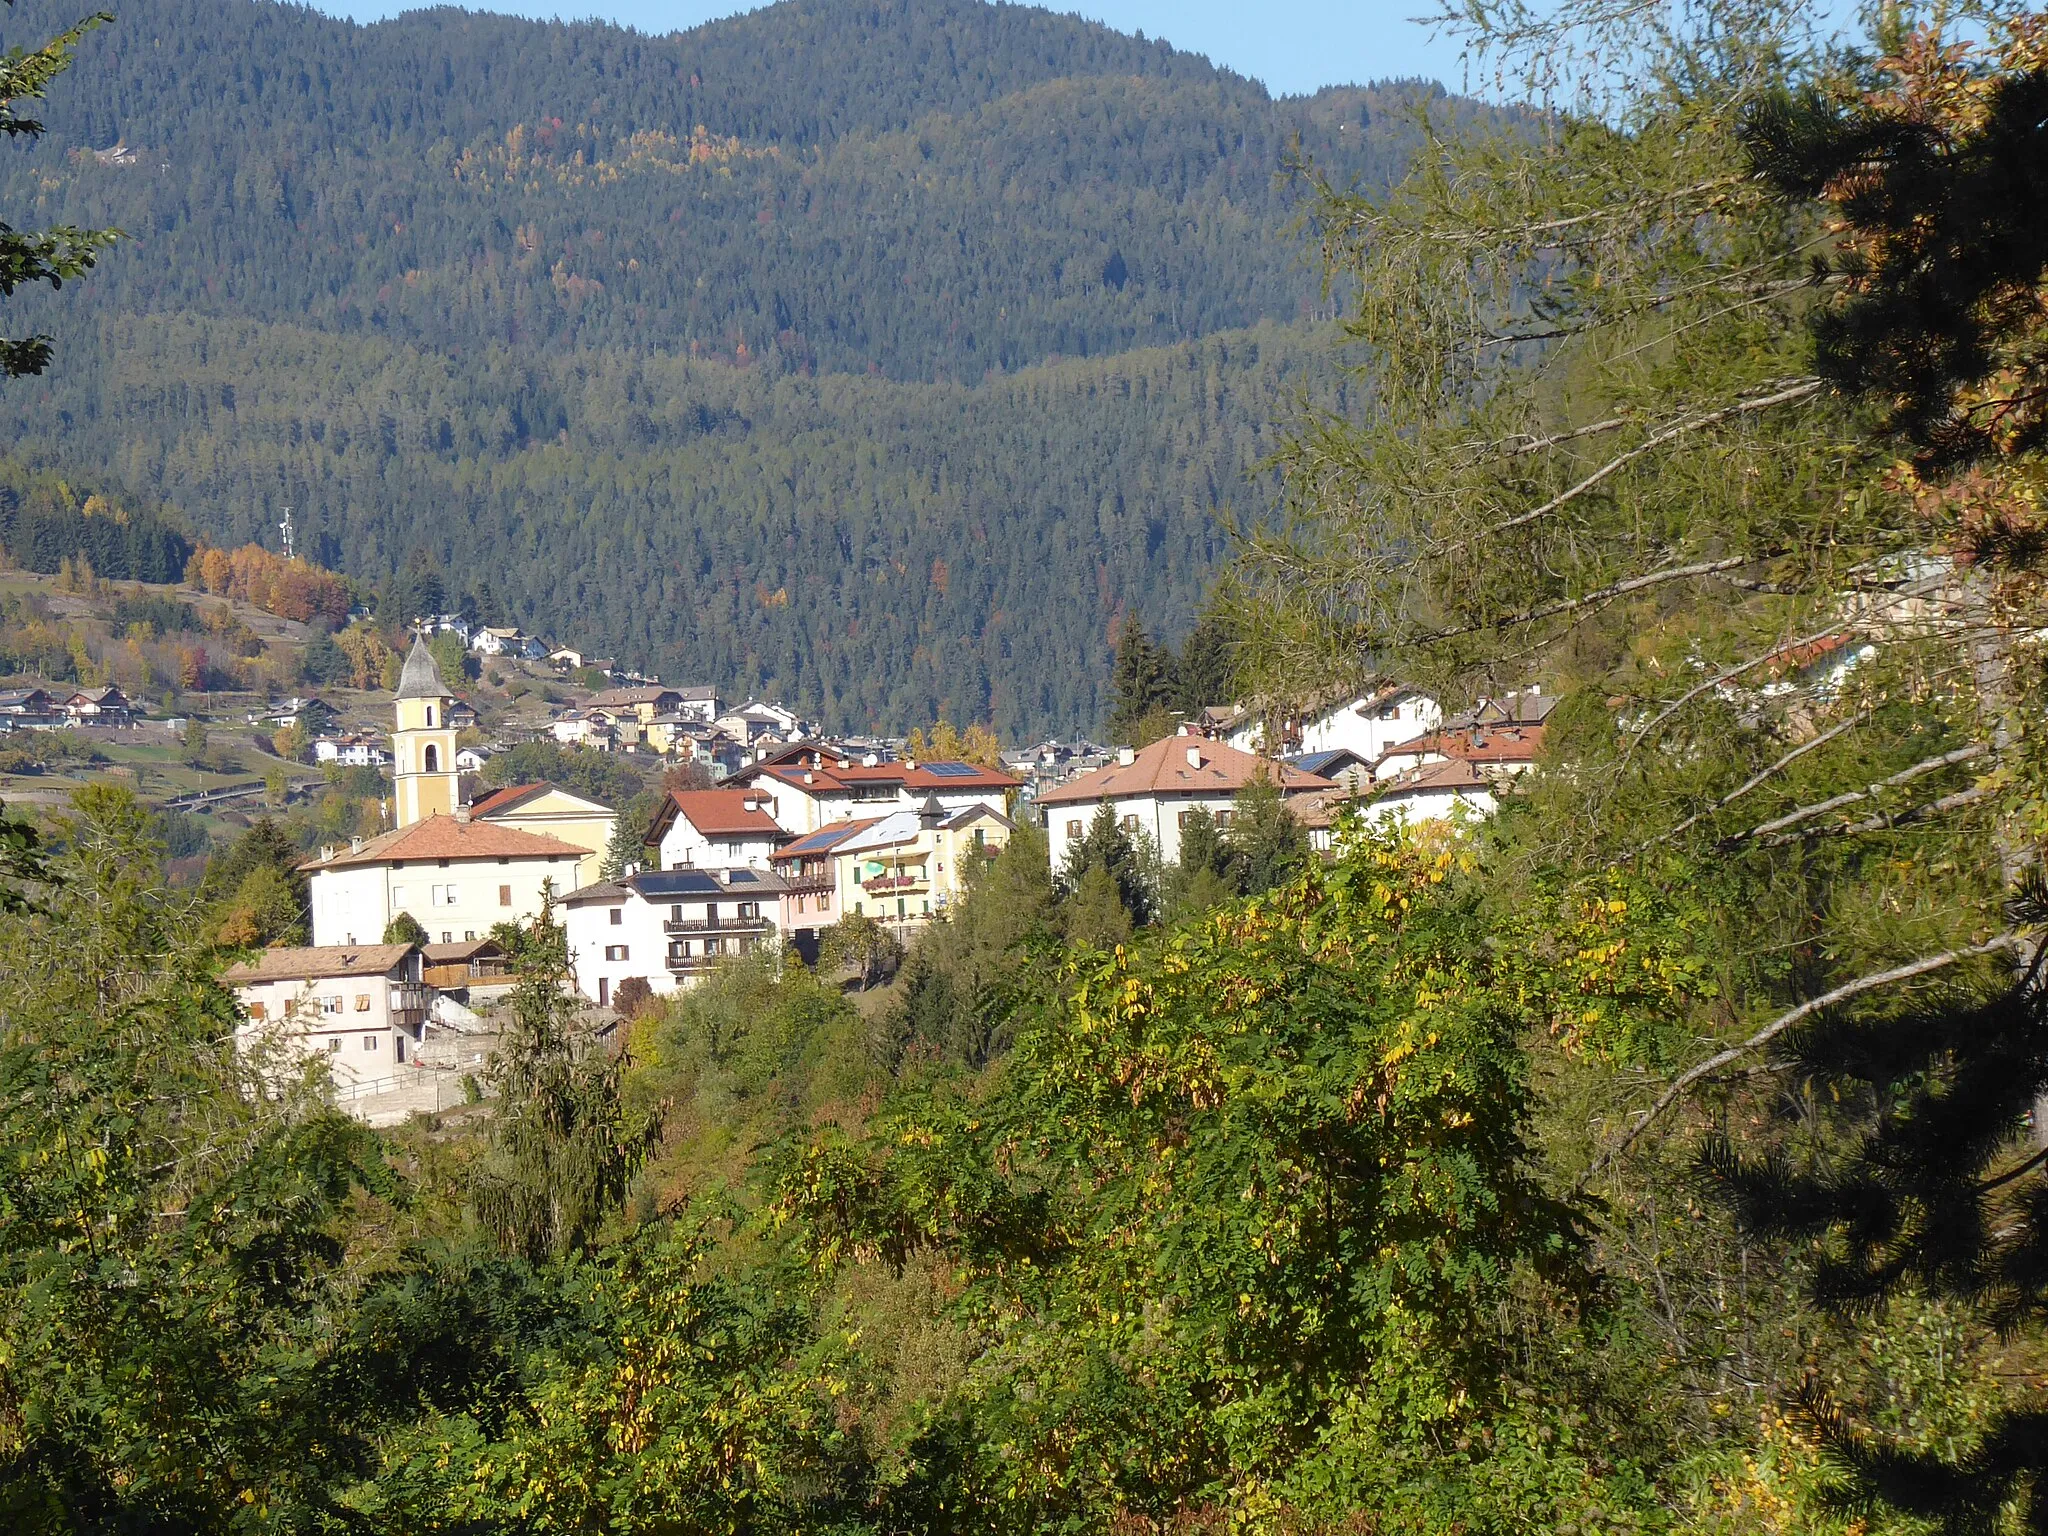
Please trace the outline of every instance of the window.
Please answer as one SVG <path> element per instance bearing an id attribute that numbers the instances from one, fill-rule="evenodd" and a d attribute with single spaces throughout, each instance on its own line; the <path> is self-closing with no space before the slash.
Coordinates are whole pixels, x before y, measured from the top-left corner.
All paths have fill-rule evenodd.
<path id="1" fill-rule="evenodd" d="M 430 744 L 425 747 L 424 756 L 424 767 L 426 772 L 430 773 L 437 772 L 439 767 L 439 758 L 436 746 Z"/>
<path id="2" fill-rule="evenodd" d="M 342 1010 L 342 997 L 338 995 L 322 996 L 319 1001 L 319 1006 L 321 1014 L 339 1014 Z"/>
<path id="3" fill-rule="evenodd" d="M 982 828 L 976 828 L 973 833 L 973 844 L 977 853 L 984 853 L 986 849 L 986 830 Z"/>
<path id="4" fill-rule="evenodd" d="M 394 911 L 402 909 L 405 903 L 405 890 L 403 886 L 392 886 L 390 894 L 390 899 Z"/>
<path id="5" fill-rule="evenodd" d="M 673 960 L 687 958 L 689 953 L 689 945 L 687 941 L 672 941 L 668 947 L 668 959 Z"/>
<path id="6" fill-rule="evenodd" d="M 731 841 L 726 844 L 728 857 L 733 858 L 737 858 L 741 855 L 742 845 L 739 841 Z"/>
<path id="7" fill-rule="evenodd" d="M 623 922 L 623 910 L 620 906 L 609 909 L 609 925 L 614 926 L 621 926 Z"/>
<path id="8" fill-rule="evenodd" d="M 682 905 L 678 903 L 670 905 L 668 921 L 678 923 L 684 921 Z"/>
<path id="9" fill-rule="evenodd" d="M 476 938 L 476 933 L 472 929 L 464 932 L 464 941 L 474 941 Z"/>
<path id="10" fill-rule="evenodd" d="M 1189 826 L 1193 811 L 1183 810 L 1177 815 L 1177 826 L 1183 831 Z"/>
<path id="11" fill-rule="evenodd" d="M 600 977 L 598 985 L 598 1001 L 601 1007 L 609 1004 L 609 978 Z"/>
<path id="12" fill-rule="evenodd" d="M 253 1002 L 247 1005 L 247 1013 L 252 1020 L 261 1021 L 267 1017 L 266 1005 L 261 1002 Z"/>
<path id="13" fill-rule="evenodd" d="M 354 1011 L 359 1012 L 365 1012 L 370 1011 L 371 1003 L 371 997 L 369 993 L 355 994 Z"/>
<path id="14" fill-rule="evenodd" d="M 1127 832 L 1135 832 L 1139 830 L 1139 817 L 1133 813 L 1121 817 L 1122 828 Z"/>
<path id="15" fill-rule="evenodd" d="M 703 941 L 703 953 L 707 956 L 715 956 L 722 953 L 722 940 L 718 937 L 709 937 Z"/>
<path id="16" fill-rule="evenodd" d="M 435 712 L 433 704 L 429 704 L 426 708 L 426 725 L 431 729 L 435 724 Z M 433 769 L 432 747 L 429 747 L 428 768 Z"/>
<path id="17" fill-rule="evenodd" d="M 1234 820 L 1234 811 L 1227 809 L 1218 809 L 1212 817 L 1216 825 L 1219 829 L 1230 827 Z"/>
<path id="18" fill-rule="evenodd" d="M 604 948 L 604 958 L 608 963 L 629 960 L 629 945 L 611 945 Z"/>
<path id="19" fill-rule="evenodd" d="M 1066 825 L 1066 836 L 1069 841 L 1079 841 L 1084 835 L 1083 823 L 1079 820 L 1069 820 Z"/>
<path id="20" fill-rule="evenodd" d="M 339 1054 L 343 1043 L 339 1036 L 328 1037 L 326 1044 L 328 1054 Z"/>
<path id="21" fill-rule="evenodd" d="M 445 944 L 453 942 L 452 933 L 444 930 L 441 935 L 441 942 Z"/>
<path id="22" fill-rule="evenodd" d="M 362 1039 L 362 1049 L 366 1052 L 374 1052 L 377 1048 L 377 1037 L 373 1035 L 364 1035 Z"/>
<path id="23" fill-rule="evenodd" d="M 502 907 L 510 907 L 512 903 L 512 889 L 510 885 L 501 884 L 498 889 L 498 904 Z"/>
<path id="24" fill-rule="evenodd" d="M 760 904 L 756 902 L 739 903 L 737 916 L 741 920 L 752 921 L 760 919 Z"/>
<path id="25" fill-rule="evenodd" d="M 457 886 L 451 882 L 447 884 L 435 884 L 430 886 L 430 907 L 451 907 L 457 904 Z"/>
<path id="26" fill-rule="evenodd" d="M 820 892 L 816 899 L 816 909 L 821 912 L 829 910 L 831 897 L 829 892 Z"/>

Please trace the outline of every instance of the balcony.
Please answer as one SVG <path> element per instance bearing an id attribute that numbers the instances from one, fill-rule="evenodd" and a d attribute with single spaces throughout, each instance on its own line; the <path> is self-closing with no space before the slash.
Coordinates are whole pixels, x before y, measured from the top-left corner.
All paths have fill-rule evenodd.
<path id="1" fill-rule="evenodd" d="M 391 1021 L 395 1027 L 417 1032 L 427 1019 L 431 1003 L 432 989 L 422 984 L 407 983 L 391 986 L 389 1004 Z"/>
<path id="2" fill-rule="evenodd" d="M 764 914 L 745 918 L 736 917 L 703 919 L 668 920 L 663 923 L 664 933 L 673 936 L 704 934 L 756 934 L 774 927 L 773 919 Z"/>
<path id="3" fill-rule="evenodd" d="M 930 887 L 928 876 L 922 871 L 900 871 L 895 873 L 876 876 L 861 881 L 862 888 L 868 895 L 878 897 L 895 895 L 916 894 L 928 891 Z"/>
<path id="4" fill-rule="evenodd" d="M 763 940 L 759 934 L 736 934 L 721 943 L 720 952 L 716 954 L 699 953 L 680 955 L 670 952 L 665 958 L 666 967 L 671 974 L 678 977 L 704 975 L 730 959 L 753 952 L 762 946 Z"/>

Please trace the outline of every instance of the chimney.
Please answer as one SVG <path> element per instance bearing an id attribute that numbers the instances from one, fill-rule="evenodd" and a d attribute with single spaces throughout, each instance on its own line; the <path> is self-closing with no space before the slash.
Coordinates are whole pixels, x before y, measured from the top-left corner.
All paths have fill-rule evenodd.
<path id="1" fill-rule="evenodd" d="M 351 836 L 351 853 L 355 853 L 360 851 L 363 845 L 363 839 L 359 836 Z"/>
<path id="2" fill-rule="evenodd" d="M 815 774 L 807 770 L 804 775 L 803 782 L 808 785 L 815 783 Z"/>
<path id="3" fill-rule="evenodd" d="M 904 764 L 907 771 L 914 772 L 917 770 L 917 763 L 915 759 L 907 756 L 904 760 Z"/>
<path id="4" fill-rule="evenodd" d="M 1201 750 L 1198 746 L 1190 745 L 1186 750 L 1186 757 L 1189 767 L 1193 769 L 1200 769 L 1203 765 Z"/>
<path id="5" fill-rule="evenodd" d="M 1135 750 L 1128 746 L 1122 746 L 1117 749 L 1117 762 L 1119 766 L 1124 767 L 1133 766 L 1135 759 Z"/>
<path id="6" fill-rule="evenodd" d="M 471 818 L 470 808 L 465 805 L 457 808 L 453 813 L 455 821 L 459 824 L 468 824 Z"/>

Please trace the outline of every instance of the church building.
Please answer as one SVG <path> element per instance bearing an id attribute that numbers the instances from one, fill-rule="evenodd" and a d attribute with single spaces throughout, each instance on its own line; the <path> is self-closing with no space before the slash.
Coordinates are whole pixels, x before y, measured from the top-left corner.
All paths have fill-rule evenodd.
<path id="1" fill-rule="evenodd" d="M 531 919 L 540 912 L 547 892 L 564 895 L 584 884 L 583 867 L 592 857 L 597 828 L 576 826 L 577 841 L 513 824 L 509 818 L 475 817 L 461 799 L 451 696 L 423 639 L 417 637 L 403 669 L 395 703 L 396 720 L 392 740 L 394 829 L 375 838 L 326 849 L 302 866 L 310 880 L 314 945 L 376 945 L 399 912 L 410 913 L 434 944 L 481 939 L 496 922 Z"/>

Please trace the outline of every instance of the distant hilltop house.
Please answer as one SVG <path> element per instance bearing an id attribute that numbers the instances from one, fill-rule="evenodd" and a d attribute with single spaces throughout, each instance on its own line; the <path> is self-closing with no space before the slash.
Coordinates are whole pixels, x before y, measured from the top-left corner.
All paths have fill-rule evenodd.
<path id="1" fill-rule="evenodd" d="M 127 697 L 117 685 L 107 685 L 75 689 L 61 696 L 57 708 L 72 724 L 84 726 L 128 726 L 134 723 L 134 709 Z"/>
<path id="2" fill-rule="evenodd" d="M 478 653 L 493 657 L 503 656 L 518 659 L 539 659 L 547 655 L 547 648 L 538 640 L 525 635 L 518 628 L 500 627 L 485 627 L 476 631 L 469 642 L 470 648 Z"/>
<path id="3" fill-rule="evenodd" d="M 1334 788 L 1330 781 L 1204 736 L 1186 726 L 1180 734 L 1163 738 L 1139 750 L 1120 748 L 1113 763 L 1039 794 L 1037 802 L 1045 818 L 1051 863 L 1055 871 L 1064 865 L 1072 847 L 1086 837 L 1091 820 L 1107 806 L 1128 835 L 1148 837 L 1165 863 L 1179 862 L 1182 832 L 1193 812 L 1201 810 L 1225 827 L 1233 820 L 1238 798 L 1255 780 L 1266 779 L 1287 799 Z"/>

